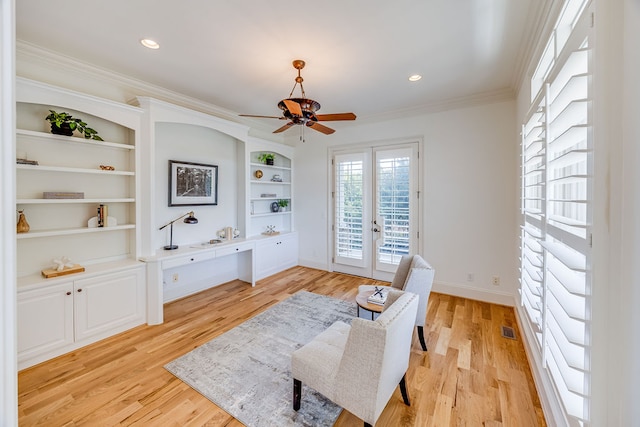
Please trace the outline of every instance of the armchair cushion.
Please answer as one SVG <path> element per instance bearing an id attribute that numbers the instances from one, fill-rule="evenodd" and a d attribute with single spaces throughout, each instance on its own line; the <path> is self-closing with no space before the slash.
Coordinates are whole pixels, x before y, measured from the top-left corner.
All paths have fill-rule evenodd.
<path id="1" fill-rule="evenodd" d="M 350 326 L 338 322 L 292 354 L 292 373 L 295 380 L 300 380 L 373 426 L 408 368 L 412 333 L 419 299 L 417 295 L 391 289 L 389 296 L 394 302 L 385 308 L 376 321 L 355 318 Z"/>

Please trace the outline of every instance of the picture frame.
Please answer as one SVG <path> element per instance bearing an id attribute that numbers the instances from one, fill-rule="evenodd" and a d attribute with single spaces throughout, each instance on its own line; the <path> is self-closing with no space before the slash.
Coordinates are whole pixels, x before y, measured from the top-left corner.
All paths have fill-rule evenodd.
<path id="1" fill-rule="evenodd" d="M 187 206 L 218 205 L 218 166 L 214 165 L 173 160 L 169 160 L 169 189 L 168 206 Z"/>

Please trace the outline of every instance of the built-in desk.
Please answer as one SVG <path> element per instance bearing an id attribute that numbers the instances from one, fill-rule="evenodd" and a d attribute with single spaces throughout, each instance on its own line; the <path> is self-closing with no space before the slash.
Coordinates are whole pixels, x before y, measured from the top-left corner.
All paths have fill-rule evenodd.
<path id="1" fill-rule="evenodd" d="M 239 263 L 238 278 L 255 286 L 255 239 L 238 238 L 231 241 L 224 241 L 220 243 L 184 245 L 175 250 L 160 250 L 153 256 L 141 258 L 147 265 L 147 324 L 159 324 L 163 322 L 163 305 L 165 301 L 163 283 L 164 271 L 170 269 L 203 262 L 244 252 L 248 259 Z"/>

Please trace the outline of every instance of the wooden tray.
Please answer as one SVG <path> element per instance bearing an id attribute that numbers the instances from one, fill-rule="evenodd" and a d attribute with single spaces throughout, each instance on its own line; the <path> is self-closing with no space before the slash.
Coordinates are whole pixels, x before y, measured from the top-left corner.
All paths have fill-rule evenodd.
<path id="1" fill-rule="evenodd" d="M 72 267 L 68 267 L 58 272 L 56 269 L 46 269 L 41 271 L 42 275 L 46 278 L 58 277 L 61 276 L 75 273 L 84 272 L 85 268 L 77 264 Z"/>

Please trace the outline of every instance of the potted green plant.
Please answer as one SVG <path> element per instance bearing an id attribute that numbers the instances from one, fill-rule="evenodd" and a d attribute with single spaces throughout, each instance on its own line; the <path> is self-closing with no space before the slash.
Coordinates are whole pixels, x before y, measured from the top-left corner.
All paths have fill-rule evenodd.
<path id="1" fill-rule="evenodd" d="M 287 199 L 280 199 L 277 201 L 279 208 L 280 206 L 280 211 L 284 211 L 288 205 L 289 204 L 289 200 Z"/>
<path id="2" fill-rule="evenodd" d="M 73 131 L 76 130 L 83 134 L 85 139 L 91 139 L 99 141 L 103 141 L 103 139 L 99 136 L 97 131 L 87 126 L 87 123 L 78 118 L 75 118 L 68 113 L 64 112 L 58 113 L 53 110 L 48 110 L 51 112 L 45 119 L 49 121 L 51 125 L 51 133 L 68 136 L 73 136 Z"/>
<path id="3" fill-rule="evenodd" d="M 272 165 L 274 164 L 275 154 L 271 153 L 261 153 L 258 157 L 259 161 L 268 165 Z"/>

